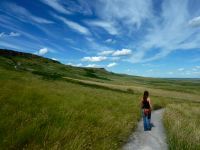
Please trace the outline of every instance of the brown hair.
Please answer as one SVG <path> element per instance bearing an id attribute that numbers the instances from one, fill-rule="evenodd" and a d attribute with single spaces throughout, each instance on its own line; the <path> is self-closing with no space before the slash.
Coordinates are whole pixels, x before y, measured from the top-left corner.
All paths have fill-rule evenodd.
<path id="1" fill-rule="evenodd" d="M 143 101 L 147 101 L 148 95 L 149 97 L 149 92 L 148 91 L 144 91 L 143 100 Z"/>

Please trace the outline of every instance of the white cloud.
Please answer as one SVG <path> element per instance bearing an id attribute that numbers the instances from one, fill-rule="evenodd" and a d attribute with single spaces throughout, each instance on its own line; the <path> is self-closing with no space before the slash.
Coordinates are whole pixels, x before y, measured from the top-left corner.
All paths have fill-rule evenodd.
<path id="1" fill-rule="evenodd" d="M 0 21 L 1 27 L 2 27 L 8 30 L 12 30 L 14 33 L 14 31 L 25 37 L 29 40 L 32 40 L 38 43 L 42 42 L 41 41 L 41 38 L 37 37 L 30 33 L 28 33 L 24 31 L 24 27 L 19 26 L 19 21 L 16 20 L 10 17 L 4 15 L 0 15 L 0 19 L 1 17 Z"/>
<path id="2" fill-rule="evenodd" d="M 105 40 L 106 43 L 108 43 L 112 42 L 112 39 L 109 39 Z"/>
<path id="3" fill-rule="evenodd" d="M 57 61 L 59 60 L 55 58 L 51 58 L 52 60 Z"/>
<path id="4" fill-rule="evenodd" d="M 13 13 L 14 15 L 12 16 L 14 16 L 18 19 L 25 22 L 30 22 L 30 20 L 34 22 L 36 22 L 42 24 L 50 24 L 54 22 L 49 20 L 48 20 L 44 18 L 38 17 L 34 15 L 25 8 L 16 4 L 12 3 L 6 3 L 4 4 L 6 8 L 8 11 Z"/>
<path id="5" fill-rule="evenodd" d="M 129 49 L 121 49 L 123 50 L 118 50 L 113 53 L 112 56 L 126 56 L 131 54 L 133 52 Z"/>
<path id="6" fill-rule="evenodd" d="M 69 63 L 71 62 L 67 63 L 67 65 L 75 66 L 76 67 L 80 67 L 84 65 L 81 63 L 77 64 Z"/>
<path id="7" fill-rule="evenodd" d="M 2 37 L 6 34 L 3 32 L 2 32 L 0 33 L 0 37 Z"/>
<path id="8" fill-rule="evenodd" d="M 68 38 L 64 38 L 64 40 L 68 42 L 68 43 L 75 44 L 75 41 L 72 39 Z"/>
<path id="9" fill-rule="evenodd" d="M 104 56 L 112 54 L 114 51 L 112 50 L 106 50 L 108 51 L 103 51 L 98 53 L 98 55 L 104 55 Z"/>
<path id="10" fill-rule="evenodd" d="M 38 23 L 45 24 L 50 24 L 54 22 L 51 21 L 40 17 L 34 16 L 32 14 L 31 18 L 32 20 Z"/>
<path id="11" fill-rule="evenodd" d="M 9 36 L 14 37 L 20 36 L 22 34 L 15 32 L 10 32 Z"/>
<path id="12" fill-rule="evenodd" d="M 89 54 L 88 51 L 83 49 L 72 46 L 69 47 L 71 48 L 82 53 Z"/>
<path id="13" fill-rule="evenodd" d="M 74 65 L 70 62 L 68 62 L 67 65 Z"/>
<path id="14" fill-rule="evenodd" d="M 90 42 L 94 42 L 94 39 L 89 37 L 86 37 L 86 41 L 87 40 Z"/>
<path id="15" fill-rule="evenodd" d="M 85 66 L 86 67 L 96 68 L 100 68 L 100 66 L 95 64 L 87 64 L 89 65 Z"/>
<path id="16" fill-rule="evenodd" d="M 184 71 L 186 69 L 182 68 L 179 68 L 178 71 Z"/>
<path id="17" fill-rule="evenodd" d="M 195 66 L 195 68 L 200 69 L 200 66 Z"/>
<path id="18" fill-rule="evenodd" d="M 105 43 L 110 43 L 114 44 L 116 41 L 110 38 L 106 40 L 105 39 Z"/>
<path id="19" fill-rule="evenodd" d="M 90 35 L 90 31 L 85 27 L 75 22 L 69 20 L 63 17 L 59 16 L 55 14 L 53 14 L 54 17 L 62 21 L 70 28 L 79 33 L 86 35 Z"/>
<path id="20" fill-rule="evenodd" d="M 36 54 L 41 55 L 46 55 L 44 54 L 48 53 L 48 49 L 47 48 L 43 48 L 39 50 L 38 49 L 38 53 L 37 51 Z"/>
<path id="21" fill-rule="evenodd" d="M 11 32 L 7 34 L 5 32 L 1 32 L 0 34 L 0 38 L 3 37 L 17 37 L 21 35 L 20 33 L 15 32 Z"/>
<path id="22" fill-rule="evenodd" d="M 196 17 L 192 19 L 189 21 L 189 25 L 194 26 L 192 27 L 196 27 L 200 26 L 200 16 Z"/>
<path id="23" fill-rule="evenodd" d="M 65 8 L 62 4 L 60 4 L 58 0 L 42 0 L 40 1 L 54 9 L 55 10 L 61 13 L 67 14 L 71 14 L 71 12 L 66 9 Z"/>
<path id="24" fill-rule="evenodd" d="M 120 34 L 119 33 L 117 29 L 116 29 L 112 23 L 104 21 L 98 20 L 94 21 L 87 21 L 85 22 L 89 25 L 100 27 L 107 31 L 109 34 L 114 35 Z"/>
<path id="25" fill-rule="evenodd" d="M 84 65 L 80 63 L 75 65 L 78 67 L 80 67 Z"/>
<path id="26" fill-rule="evenodd" d="M 162 2 L 161 12 L 159 16 L 154 16 L 153 20 L 151 20 L 151 22 L 152 26 L 151 26 L 141 42 L 137 43 L 137 45 L 133 45 L 134 49 L 136 49 L 130 60 L 131 62 L 136 63 L 153 61 L 159 59 L 163 58 L 167 56 L 172 52 L 176 50 L 188 50 L 200 48 L 200 36 L 198 28 L 191 28 L 191 26 L 188 26 L 188 20 L 190 20 L 191 16 L 190 11 L 189 13 L 188 6 L 189 0 L 167 0 Z M 155 50 L 156 48 L 158 52 L 155 55 L 148 57 L 148 53 L 150 53 Z M 144 59 L 145 55 L 147 57 Z"/>
<path id="27" fill-rule="evenodd" d="M 146 71 L 148 72 L 153 72 L 153 69 L 149 69 L 149 70 Z"/>
<path id="28" fill-rule="evenodd" d="M 126 72 L 131 72 L 131 69 L 127 69 Z"/>
<path id="29" fill-rule="evenodd" d="M 78 0 L 64 0 L 60 1 L 67 7 L 67 10 L 71 11 L 69 12 L 79 13 L 83 15 L 91 15 L 93 14 L 92 9 L 90 6 L 91 2 L 92 1 Z"/>
<path id="30" fill-rule="evenodd" d="M 117 63 L 113 62 L 115 63 L 111 63 L 106 66 L 109 68 L 113 67 L 117 65 Z"/>
<path id="31" fill-rule="evenodd" d="M 85 57 L 80 60 L 82 61 L 95 62 L 99 62 L 107 59 L 107 57 L 99 56 L 95 56 L 93 57 Z"/>
<path id="32" fill-rule="evenodd" d="M 88 53 L 89 51 L 94 52 L 94 50 L 97 51 L 101 51 L 107 49 L 111 49 L 111 48 L 99 43 L 100 42 L 93 40 L 95 39 L 92 40 L 91 38 L 91 41 L 87 43 L 88 48 L 87 49 L 89 50 Z"/>
<path id="33" fill-rule="evenodd" d="M 190 71 L 186 71 L 185 74 L 187 75 L 191 75 L 193 73 Z"/>
<path id="34" fill-rule="evenodd" d="M 191 69 L 194 71 L 196 71 L 200 70 L 200 66 L 196 66 Z"/>
<path id="35" fill-rule="evenodd" d="M 173 75 L 175 73 L 171 72 L 168 72 L 169 75 Z"/>
<path id="36" fill-rule="evenodd" d="M 192 68 L 192 71 L 197 71 L 199 69 L 195 68 Z"/>
<path id="37" fill-rule="evenodd" d="M 127 28 L 132 29 L 134 26 L 139 27 L 140 27 L 141 23 L 147 19 L 151 18 L 152 12 L 153 14 L 152 5 L 152 1 L 150 0 L 100 0 L 96 2 L 96 7 L 97 13 L 101 18 L 114 22 L 119 22 L 126 25 Z"/>

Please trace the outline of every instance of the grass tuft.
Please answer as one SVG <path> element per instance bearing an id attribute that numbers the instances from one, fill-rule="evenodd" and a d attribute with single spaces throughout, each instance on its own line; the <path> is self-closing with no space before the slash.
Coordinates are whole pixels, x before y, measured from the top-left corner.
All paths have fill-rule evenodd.
<path id="1" fill-rule="evenodd" d="M 200 148 L 200 125 L 199 127 L 200 122 L 199 117 L 200 119 L 200 112 L 199 110 L 200 104 L 191 104 L 187 103 L 189 104 L 174 104 L 168 105 L 164 114 L 164 124 L 166 128 L 167 132 L 169 148 L 171 150 L 196 150 Z"/>

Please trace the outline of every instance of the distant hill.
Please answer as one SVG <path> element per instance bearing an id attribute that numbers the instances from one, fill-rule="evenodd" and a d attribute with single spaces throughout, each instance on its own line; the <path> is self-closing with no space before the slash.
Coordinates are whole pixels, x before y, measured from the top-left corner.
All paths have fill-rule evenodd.
<path id="1" fill-rule="evenodd" d="M 129 86 L 142 87 L 148 89 L 152 88 L 184 92 L 199 94 L 199 93 L 196 87 L 200 87 L 200 79 L 178 79 L 156 78 L 144 77 L 134 76 L 123 74 L 119 74 L 110 72 L 103 68 L 97 68 L 77 67 L 69 65 L 65 65 L 57 61 L 32 54 L 10 50 L 0 49 L 0 67 L 6 69 L 24 72 L 29 72 L 33 74 L 41 76 L 47 79 L 60 79 L 64 77 L 67 77 L 71 78 L 97 82 L 113 84 L 118 85 L 124 85 Z"/>
<path id="2" fill-rule="evenodd" d="M 120 76 L 116 74 L 109 72 L 103 68 L 93 68 L 75 67 L 70 65 L 66 65 L 62 64 L 58 61 L 57 61 L 32 54 L 10 50 L 0 49 L 0 62 L 1 62 L 0 66 L 9 69 L 21 71 L 29 71 L 35 74 L 46 75 L 51 75 L 55 74 L 60 76 L 64 76 L 80 78 L 82 79 L 85 78 L 93 78 L 103 80 L 112 80 L 105 76 L 112 75 Z"/>

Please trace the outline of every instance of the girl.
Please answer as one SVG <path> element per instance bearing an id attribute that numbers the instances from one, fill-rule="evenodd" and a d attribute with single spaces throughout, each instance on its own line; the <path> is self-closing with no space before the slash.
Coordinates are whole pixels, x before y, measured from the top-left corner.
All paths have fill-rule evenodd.
<path id="1" fill-rule="evenodd" d="M 151 130 L 151 122 L 150 124 L 151 120 L 151 111 L 152 107 L 151 105 L 151 101 L 149 97 L 149 93 L 148 91 L 144 91 L 143 99 L 141 101 L 141 105 L 143 118 L 144 130 L 144 131 Z"/>

